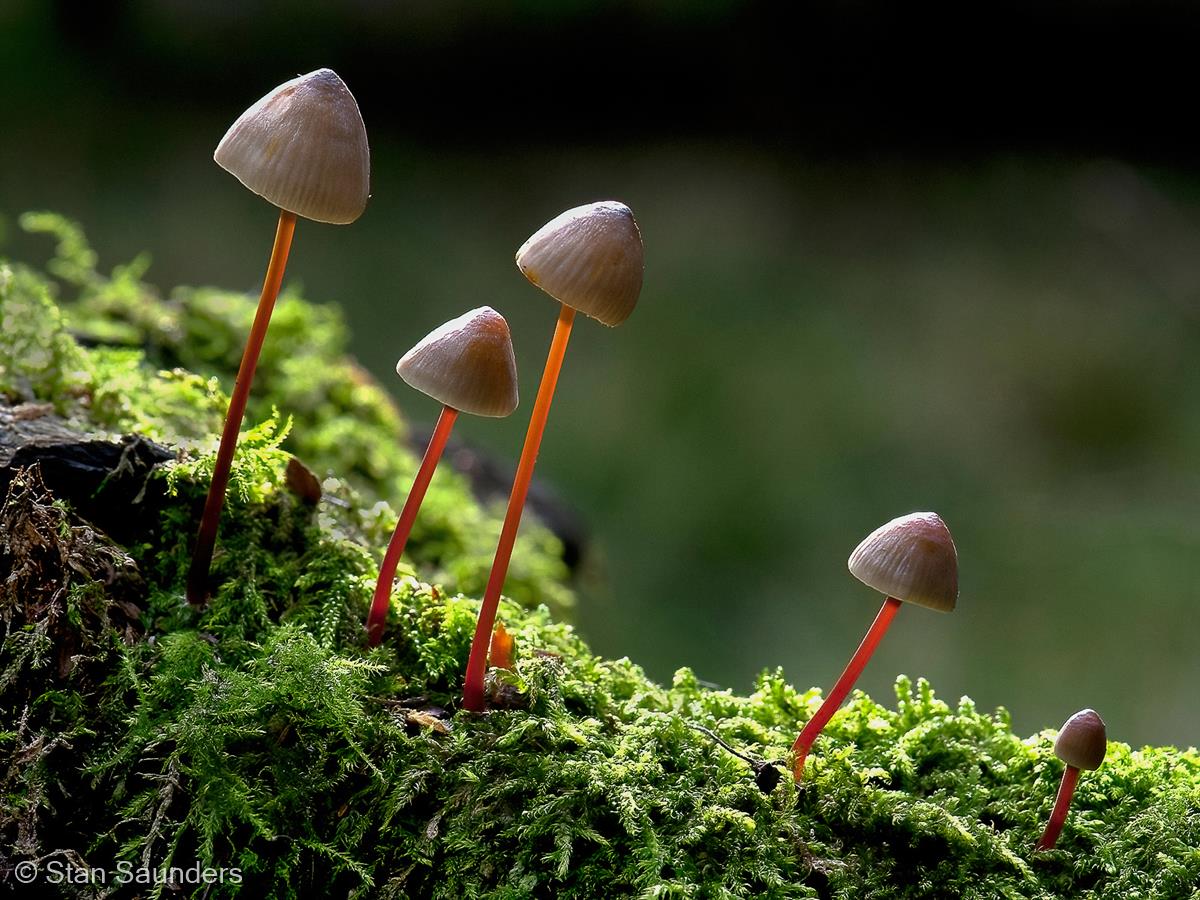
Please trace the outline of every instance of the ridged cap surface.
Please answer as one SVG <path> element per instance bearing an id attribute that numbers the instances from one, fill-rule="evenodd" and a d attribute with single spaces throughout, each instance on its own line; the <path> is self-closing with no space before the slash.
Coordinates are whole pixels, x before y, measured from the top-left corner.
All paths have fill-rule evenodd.
<path id="1" fill-rule="evenodd" d="M 1106 754 L 1107 744 L 1105 723 L 1095 711 L 1089 708 L 1073 714 L 1064 724 L 1054 744 L 1054 751 L 1057 757 L 1066 764 L 1084 770 L 1095 770 L 1101 765 Z"/>
<path id="2" fill-rule="evenodd" d="M 245 111 L 229 129 L 214 152 L 214 160 L 252 191 L 279 207 L 308 219 L 333 224 L 350 224 L 362 214 L 369 196 L 370 159 L 366 131 L 356 101 L 340 77 L 328 69 L 320 69 L 280 85 Z"/>
<path id="3" fill-rule="evenodd" d="M 516 263 L 528 280 L 561 302 L 609 326 L 619 325 L 631 314 L 637 302 L 643 282 L 644 252 L 640 231 L 628 206 L 617 201 L 602 201 L 567 210 L 541 227 L 517 250 Z"/>
<path id="4" fill-rule="evenodd" d="M 955 609 L 958 593 L 957 554 L 951 535 L 942 519 L 934 512 L 918 512 L 892 520 L 868 535 L 851 554 L 848 564 L 851 574 L 874 589 L 891 597 L 944 612 Z"/>
<path id="5" fill-rule="evenodd" d="M 502 417 L 509 415 L 518 405 L 517 371 L 509 327 L 506 321 L 497 311 L 485 306 L 470 311 L 438 327 L 409 350 L 397 363 L 397 372 L 406 383 L 442 403 L 455 409 L 481 416 Z"/>

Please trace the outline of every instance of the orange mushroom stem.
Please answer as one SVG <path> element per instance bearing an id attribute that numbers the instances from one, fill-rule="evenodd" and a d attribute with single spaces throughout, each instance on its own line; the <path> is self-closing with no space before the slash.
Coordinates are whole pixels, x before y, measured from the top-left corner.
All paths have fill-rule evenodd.
<path id="1" fill-rule="evenodd" d="M 481 604 L 465 675 L 463 707 L 480 713 L 485 706 L 484 677 L 486 673 L 487 655 L 500 598 L 510 561 L 557 382 L 570 336 L 575 313 L 575 309 L 563 304 L 561 309 L 524 443 L 492 567 Z"/>
<path id="2" fill-rule="evenodd" d="M 806 758 L 814 742 L 850 692 L 890 625 L 902 601 L 888 596 L 867 633 L 852 658 L 816 713 L 806 724 L 793 744 L 793 773 L 797 783 L 801 780 Z"/>
<path id="3" fill-rule="evenodd" d="M 444 405 L 384 556 L 366 624 L 369 648 L 377 646 L 381 641 L 396 571 L 427 489 L 435 471 L 457 416 L 457 410 Z"/>
<path id="4" fill-rule="evenodd" d="M 284 273 L 296 223 L 296 214 L 281 209 L 274 243 L 255 317 L 240 364 L 226 417 L 210 484 L 187 577 L 186 593 L 189 604 L 202 605 L 208 597 L 208 577 L 232 462 L 256 367 L 267 332 Z"/>

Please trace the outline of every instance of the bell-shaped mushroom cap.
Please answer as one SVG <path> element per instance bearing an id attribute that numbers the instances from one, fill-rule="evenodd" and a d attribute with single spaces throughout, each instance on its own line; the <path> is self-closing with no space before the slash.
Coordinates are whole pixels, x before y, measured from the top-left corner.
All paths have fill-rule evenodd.
<path id="1" fill-rule="evenodd" d="M 280 85 L 244 112 L 225 134 L 214 154 L 214 160 L 251 190 L 280 208 L 312 220 L 334 224 L 350 224 L 362 214 L 368 198 L 370 166 L 367 137 L 357 103 L 340 77 L 324 67 Z"/>
<path id="2" fill-rule="evenodd" d="M 508 323 L 497 311 L 485 306 L 470 311 L 438 327 L 419 342 L 398 361 L 397 372 L 409 385 L 452 408 L 480 416 L 501 417 L 509 415 L 518 405 L 517 372 Z"/>
<path id="3" fill-rule="evenodd" d="M 1096 770 L 1102 763 L 1106 754 L 1107 745 L 1105 724 L 1097 712 L 1089 708 L 1073 714 L 1064 724 L 1054 744 L 1054 751 L 1057 757 L 1069 766 L 1085 770 Z"/>
<path id="4" fill-rule="evenodd" d="M 862 582 L 891 597 L 944 612 L 955 609 L 958 593 L 957 553 L 952 538 L 944 522 L 936 513 L 920 512 L 897 518 L 878 528 L 863 540 L 849 557 L 848 566 L 851 573 Z"/>
<path id="5" fill-rule="evenodd" d="M 643 281 L 644 253 L 640 231 L 628 206 L 615 201 L 602 201 L 567 210 L 544 225 L 523 244 L 516 254 L 516 263 L 528 280 L 559 301 L 610 326 L 620 325 L 631 313 L 637 302 Z"/>

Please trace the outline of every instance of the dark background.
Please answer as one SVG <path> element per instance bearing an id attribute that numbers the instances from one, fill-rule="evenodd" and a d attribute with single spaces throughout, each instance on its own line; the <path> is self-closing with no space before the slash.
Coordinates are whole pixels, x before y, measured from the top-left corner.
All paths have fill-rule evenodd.
<path id="1" fill-rule="evenodd" d="M 1117 740 L 1197 744 L 1200 670 L 1200 219 L 1195 60 L 1200 12 L 1190 3 L 885 4 L 642 3 L 44 3 L 0 1 L 0 207 L 6 256 L 40 259 L 48 249 L 11 226 L 22 209 L 51 208 L 83 221 L 106 266 L 150 250 L 157 284 L 206 283 L 257 291 L 276 214 L 210 161 L 215 144 L 239 112 L 279 82 L 323 65 L 336 69 L 357 96 L 372 141 L 373 199 L 361 220 L 348 228 L 301 223 L 288 274 L 313 300 L 342 304 L 355 331 L 355 350 L 420 424 L 437 412 L 390 373 L 396 357 L 439 322 L 486 302 L 509 317 L 519 358 L 524 403 L 509 421 L 464 420 L 457 431 L 503 458 L 516 457 L 553 324 L 554 306 L 515 272 L 511 254 L 530 232 L 564 208 L 611 196 L 631 204 L 646 238 L 647 276 L 639 310 L 617 331 L 583 320 L 573 339 L 538 469 L 590 524 L 595 544 L 580 590 L 579 626 L 600 653 L 632 656 L 660 679 L 686 663 L 708 680 L 743 691 L 762 667 L 781 665 L 798 685 L 831 685 L 881 599 L 845 574 L 845 556 L 878 523 L 916 509 L 937 509 L 956 534 L 963 593 L 953 616 L 906 608 L 860 684 L 885 699 L 895 672 L 928 675 L 945 698 L 1008 705 L 1021 732 L 1056 726 L 1078 707 L 1096 706 Z"/>

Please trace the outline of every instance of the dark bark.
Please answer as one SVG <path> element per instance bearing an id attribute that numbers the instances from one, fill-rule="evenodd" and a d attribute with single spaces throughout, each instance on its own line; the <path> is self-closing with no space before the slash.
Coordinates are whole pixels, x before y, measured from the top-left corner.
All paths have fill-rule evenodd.
<path id="1" fill-rule="evenodd" d="M 162 486 L 150 478 L 153 467 L 173 458 L 173 452 L 163 446 L 140 437 L 128 436 L 115 440 L 92 437 L 74 428 L 47 404 L 23 404 L 13 407 L 0 407 L 0 495 L 4 494 L 18 471 L 38 465 L 46 487 L 56 498 L 68 501 L 79 516 L 111 535 L 119 543 L 126 543 L 136 529 L 137 516 L 131 514 L 132 509 L 162 499 Z"/>

